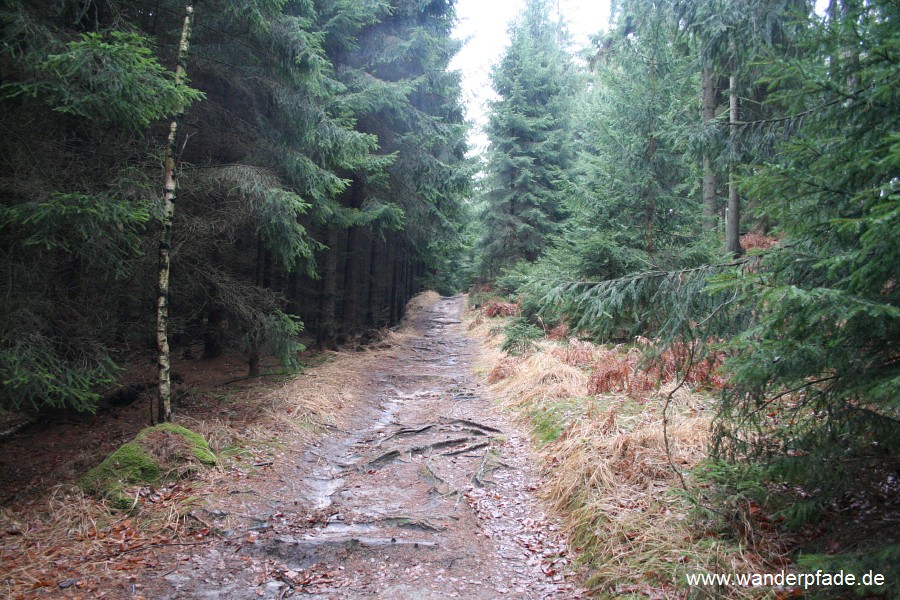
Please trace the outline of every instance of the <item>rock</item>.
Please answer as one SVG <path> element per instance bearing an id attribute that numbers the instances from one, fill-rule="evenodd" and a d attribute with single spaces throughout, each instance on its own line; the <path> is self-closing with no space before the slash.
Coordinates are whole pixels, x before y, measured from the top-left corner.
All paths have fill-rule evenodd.
<path id="1" fill-rule="evenodd" d="M 134 499 L 123 494 L 123 486 L 136 484 L 157 485 L 167 476 L 177 473 L 182 476 L 217 463 L 217 459 L 202 436 L 183 427 L 170 423 L 164 423 L 143 429 L 132 441 L 121 446 L 79 480 L 78 484 L 85 492 L 105 497 L 117 508 L 128 509 L 134 504 Z"/>

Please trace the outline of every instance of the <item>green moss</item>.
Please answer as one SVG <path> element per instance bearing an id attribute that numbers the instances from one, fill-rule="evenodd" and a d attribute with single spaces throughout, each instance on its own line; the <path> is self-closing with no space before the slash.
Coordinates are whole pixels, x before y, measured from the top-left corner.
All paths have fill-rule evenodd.
<path id="1" fill-rule="evenodd" d="M 592 398 L 566 398 L 556 401 L 533 404 L 528 410 L 532 425 L 532 435 L 539 445 L 544 445 L 555 441 L 570 424 L 575 420 L 582 417 L 596 401 Z"/>
<path id="2" fill-rule="evenodd" d="M 165 423 L 142 430 L 134 440 L 140 442 L 146 439 L 148 435 L 155 431 L 163 431 L 177 435 L 181 437 L 188 442 L 193 456 L 201 463 L 207 465 L 214 465 L 218 463 L 216 456 L 211 450 L 207 442 L 201 435 L 186 428 L 172 423 Z"/>
<path id="3" fill-rule="evenodd" d="M 125 484 L 144 483 L 153 484 L 158 483 L 161 473 L 160 465 L 146 451 L 139 443 L 133 441 L 125 444 L 116 450 L 97 466 L 90 470 L 78 483 L 79 487 L 89 493 L 105 497 L 115 506 L 119 508 L 128 508 L 130 504 L 129 499 L 122 494 L 122 490 Z"/>
<path id="4" fill-rule="evenodd" d="M 134 501 L 122 493 L 125 485 L 156 485 L 173 476 L 194 470 L 200 465 L 214 465 L 218 462 L 204 438 L 198 434 L 183 427 L 169 423 L 143 429 L 134 439 L 116 450 L 79 480 L 78 485 L 86 492 L 107 498 L 114 507 L 128 509 Z"/>

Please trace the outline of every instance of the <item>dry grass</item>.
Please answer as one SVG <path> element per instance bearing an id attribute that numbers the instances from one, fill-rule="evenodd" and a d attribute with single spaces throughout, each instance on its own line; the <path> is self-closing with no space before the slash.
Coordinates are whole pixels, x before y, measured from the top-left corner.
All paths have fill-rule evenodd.
<path id="1" fill-rule="evenodd" d="M 419 313 L 432 307 L 440 300 L 441 295 L 434 291 L 424 291 L 415 296 L 407 303 L 404 321 L 401 325 L 400 331 L 409 331 L 409 324 Z"/>
<path id="2" fill-rule="evenodd" d="M 504 398 L 503 404 L 512 407 L 521 407 L 538 406 L 549 401 L 584 396 L 588 377 L 582 369 L 568 364 L 555 356 L 547 342 L 538 343 L 538 350 L 530 354 L 521 361 L 513 373 L 493 385 L 493 389 Z"/>
<path id="3" fill-rule="evenodd" d="M 562 398 L 583 396 L 587 379 L 585 372 L 576 366 L 577 362 L 574 357 L 583 356 L 586 351 L 584 346 L 575 346 L 576 350 L 568 355 L 564 352 L 556 352 L 558 345 L 544 340 L 537 345 L 538 350 L 525 356 L 510 357 L 499 349 L 503 337 L 495 323 L 483 322 L 476 324 L 474 319 L 469 327 L 470 334 L 483 341 L 485 349 L 479 358 L 477 370 L 486 371 L 488 381 L 501 393 L 509 406 L 523 406 L 534 402 L 538 399 L 553 400 Z M 589 357 L 593 356 L 593 350 L 587 350 Z"/>
<path id="4" fill-rule="evenodd" d="M 509 377 L 515 373 L 519 365 L 522 361 L 522 358 L 517 356 L 509 356 L 501 359 L 490 371 L 487 377 L 487 381 L 490 385 L 501 381 Z"/>
<path id="5" fill-rule="evenodd" d="M 561 323 L 547 332 L 548 339 L 556 341 L 562 341 L 570 338 L 572 334 L 571 329 L 566 323 Z"/>
<path id="6" fill-rule="evenodd" d="M 497 349 L 502 340 L 485 324 L 470 325 L 471 334 L 485 342 L 486 349 L 480 358 L 480 371 L 493 374 L 499 368 L 504 376 L 489 378 L 489 388 L 501 404 L 511 408 L 532 426 L 539 441 L 545 442 L 540 448 L 546 482 L 541 492 L 566 522 L 574 546 L 581 549 L 589 572 L 587 584 L 601 597 L 631 597 L 680 598 L 689 596 L 683 576 L 691 572 L 761 572 L 765 569 L 759 556 L 707 532 L 691 515 L 691 508 L 675 469 L 685 474 L 705 457 L 710 434 L 709 399 L 677 387 L 672 364 L 676 356 L 665 358 L 655 372 L 643 373 L 636 369 L 641 357 L 637 350 L 609 349 L 572 339 L 568 343 L 546 340 L 539 343 L 536 351 L 513 364 Z M 716 597 L 752 597 L 751 590 L 733 589 L 715 592 Z M 670 393 L 667 430 L 664 437 L 663 408 Z M 705 597 L 703 590 L 691 590 L 695 597 Z M 712 367 L 697 376 L 710 375 Z"/>
<path id="7" fill-rule="evenodd" d="M 566 364 L 582 368 L 586 368 L 599 361 L 602 354 L 602 349 L 593 344 L 581 341 L 576 338 L 570 338 L 567 344 L 553 347 L 551 351 L 554 356 Z M 548 334 L 548 338 L 555 341 L 560 341 L 566 338 L 556 338 L 551 335 L 561 327 L 566 327 L 564 324 L 554 329 Z"/>

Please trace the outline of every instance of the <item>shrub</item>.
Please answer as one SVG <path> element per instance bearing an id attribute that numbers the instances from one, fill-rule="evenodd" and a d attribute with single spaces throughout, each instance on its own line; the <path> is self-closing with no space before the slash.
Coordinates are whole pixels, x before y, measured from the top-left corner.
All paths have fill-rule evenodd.
<path id="1" fill-rule="evenodd" d="M 519 305 L 515 303 L 506 303 L 497 301 L 493 301 L 485 304 L 482 308 L 484 315 L 490 318 L 499 317 L 508 317 L 517 316 L 519 313 Z"/>

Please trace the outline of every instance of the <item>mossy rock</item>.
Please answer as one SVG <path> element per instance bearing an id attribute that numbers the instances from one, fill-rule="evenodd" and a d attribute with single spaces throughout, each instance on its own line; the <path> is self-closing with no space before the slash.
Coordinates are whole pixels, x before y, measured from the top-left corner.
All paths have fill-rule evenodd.
<path id="1" fill-rule="evenodd" d="M 126 485 L 142 484 L 147 485 L 158 485 L 166 480 L 184 477 L 205 467 L 217 464 L 217 458 L 202 435 L 170 422 L 143 429 L 132 441 L 121 446 L 79 480 L 78 485 L 86 492 L 107 498 L 114 507 L 127 509 L 132 506 L 133 500 L 122 493 Z"/>

